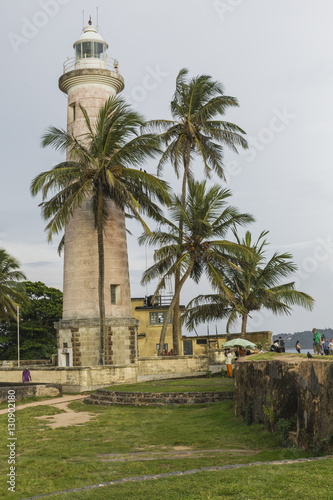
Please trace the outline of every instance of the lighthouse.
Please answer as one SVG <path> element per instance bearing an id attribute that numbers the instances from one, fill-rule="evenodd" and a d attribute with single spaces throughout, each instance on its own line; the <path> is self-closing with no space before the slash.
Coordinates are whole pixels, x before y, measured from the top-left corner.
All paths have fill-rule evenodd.
<path id="1" fill-rule="evenodd" d="M 65 228 L 64 252 L 63 301 L 63 318 L 56 325 L 58 332 L 58 366 L 94 366 L 101 364 L 100 353 L 100 327 L 98 293 L 98 250 L 97 237 L 90 200 L 86 200 L 74 213 Z M 62 75 L 59 79 L 59 89 L 68 96 L 67 109 L 67 131 L 79 139 L 87 132 L 86 125 L 80 105 L 86 110 L 93 126 L 101 107 L 110 96 L 115 96 L 124 89 L 124 79 L 119 73 L 118 62 L 109 58 L 108 45 L 90 20 L 88 25 L 84 27 L 81 35 L 74 44 L 75 57 L 65 60 Z M 122 366 L 134 363 L 137 353 L 137 321 L 131 317 L 131 307 L 129 273 L 125 221 L 125 214 L 114 202 L 110 201 L 110 215 L 104 235 L 105 274 L 104 285 L 106 327 L 102 364 Z"/>

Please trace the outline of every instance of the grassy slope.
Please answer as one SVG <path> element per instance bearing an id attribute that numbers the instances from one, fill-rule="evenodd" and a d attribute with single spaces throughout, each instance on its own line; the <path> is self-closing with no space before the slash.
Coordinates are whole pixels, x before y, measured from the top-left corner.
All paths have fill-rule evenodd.
<path id="1" fill-rule="evenodd" d="M 127 477 L 199 468 L 207 466 L 252 462 L 306 456 L 301 451 L 283 449 L 275 436 L 269 433 L 260 425 L 246 426 L 243 421 L 234 417 L 231 401 L 210 405 L 149 408 L 123 407 L 93 407 L 74 401 L 69 407 L 78 411 L 88 411 L 97 417 L 86 424 L 55 429 L 48 428 L 45 421 L 35 420 L 35 416 L 55 414 L 62 411 L 46 405 L 18 411 L 16 415 L 17 459 L 17 493 L 7 493 L 5 481 L 0 484 L 0 497 L 20 498 Z M 227 479 L 230 491 L 237 491 L 239 479 L 252 477 L 255 485 L 269 481 L 260 469 L 256 470 L 248 469 L 162 480 L 158 487 L 159 498 L 223 498 L 221 489 Z M 211 456 L 175 459 L 165 457 L 152 461 L 117 462 L 101 461 L 109 458 L 100 455 L 138 451 L 161 452 L 172 450 L 179 445 L 195 449 L 221 449 L 229 451 L 213 452 Z M 156 498 L 157 482 L 120 485 L 110 489 L 100 489 L 95 492 L 80 493 L 78 497 L 87 498 Z M 260 498 L 251 496 L 252 484 L 246 479 L 242 479 L 242 489 L 247 496 L 237 498 Z M 0 431 L 2 436 L 7 436 L 7 415 L 0 415 Z M 313 484 L 323 484 L 325 469 L 319 469 Z M 4 459 L 0 465 L 1 475 L 4 479 L 8 471 L 8 465 Z M 198 383 L 207 380 L 208 387 L 214 385 L 216 379 L 198 379 Z M 230 451 L 231 449 L 252 450 L 253 454 Z M 71 492 L 68 499 L 78 498 Z M 7 456 L 3 447 L 3 457 Z M 298 487 L 303 488 L 301 480 Z"/>
<path id="2" fill-rule="evenodd" d="M 113 385 L 105 389 L 113 391 L 144 392 L 190 392 L 233 391 L 234 385 L 234 381 L 227 378 L 222 378 L 220 377 L 188 379 L 165 380 L 150 382 L 146 382 L 134 384 L 118 385 Z"/>

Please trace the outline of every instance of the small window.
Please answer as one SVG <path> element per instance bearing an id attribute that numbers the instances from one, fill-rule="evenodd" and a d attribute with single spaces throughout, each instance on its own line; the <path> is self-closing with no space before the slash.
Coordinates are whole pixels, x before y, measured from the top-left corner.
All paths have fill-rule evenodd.
<path id="1" fill-rule="evenodd" d="M 150 312 L 150 324 L 153 325 L 163 324 L 166 314 L 166 312 Z M 172 323 L 172 314 L 171 316 L 168 323 Z"/>
<path id="2" fill-rule="evenodd" d="M 102 43 L 98 42 L 94 42 L 94 56 L 95 58 L 104 59 L 104 46 Z"/>
<path id="3" fill-rule="evenodd" d="M 68 343 L 63 343 L 63 348 L 68 348 Z"/>
<path id="4" fill-rule="evenodd" d="M 197 345 L 206 345 L 207 343 L 207 339 L 197 339 L 196 341 Z"/>
<path id="5" fill-rule="evenodd" d="M 168 351 L 168 345 L 166 342 L 164 345 L 163 351 L 164 350 Z M 156 349 L 158 352 L 159 349 L 159 345 L 161 344 L 156 344 Z"/>
<path id="6" fill-rule="evenodd" d="M 70 123 L 75 121 L 76 117 L 76 108 L 75 103 L 73 103 L 68 106 L 68 122 Z"/>
<path id="7" fill-rule="evenodd" d="M 78 44 L 75 49 L 76 61 L 82 58 L 82 44 Z"/>
<path id="8" fill-rule="evenodd" d="M 110 285 L 111 299 L 111 303 L 112 305 L 116 305 L 120 303 L 120 285 Z"/>
<path id="9" fill-rule="evenodd" d="M 92 41 L 82 42 L 82 57 L 85 58 L 92 58 L 93 56 L 94 42 Z"/>

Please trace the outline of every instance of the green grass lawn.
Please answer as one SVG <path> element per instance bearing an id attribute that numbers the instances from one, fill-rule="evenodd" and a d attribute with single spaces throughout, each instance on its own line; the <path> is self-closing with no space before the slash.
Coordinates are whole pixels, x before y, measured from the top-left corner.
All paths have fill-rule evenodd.
<path id="1" fill-rule="evenodd" d="M 75 401 L 69 404 L 70 409 L 92 413 L 96 418 L 85 424 L 53 429 L 47 426 L 47 420 L 36 420 L 36 416 L 56 414 L 63 411 L 58 408 L 45 405 L 23 409 L 16 413 L 17 461 L 16 493 L 8 492 L 4 479 L 0 485 L 0 498 L 21 499 L 36 495 L 100 483 L 122 478 L 232 464 L 295 458 L 307 456 L 303 451 L 283 448 L 275 435 L 271 434 L 261 425 L 246 426 L 242 420 L 234 416 L 232 401 L 227 401 L 208 405 L 152 407 L 90 406 Z M 182 498 L 226 498 L 237 494 L 236 498 L 285 498 L 285 496 L 266 496 L 272 492 L 270 474 L 274 474 L 275 491 L 284 491 L 284 484 L 288 491 L 288 498 L 300 498 L 292 495 L 304 490 L 304 476 L 317 477 L 309 482 L 317 489 L 316 498 L 325 498 L 318 496 L 318 488 L 329 482 L 324 462 L 314 462 L 310 464 L 301 464 L 289 474 L 292 466 L 253 467 L 245 469 L 205 473 L 142 483 L 129 483 L 76 494 L 60 495 L 51 498 L 94 498 L 99 499 L 120 498 Z M 0 433 L 6 438 L 2 440 L 1 478 L 5 478 L 9 468 L 6 457 L 7 415 L 0 415 Z M 228 383 L 232 388 L 232 381 L 216 378 L 187 380 L 190 392 L 193 384 L 213 390 L 218 381 Z M 189 453 L 197 451 L 193 456 L 183 456 L 176 458 L 169 454 L 186 449 Z M 164 387 L 181 387 L 182 381 L 169 381 Z M 124 454 L 137 453 L 135 461 Z M 265 496 L 253 496 L 257 488 Z M 300 478 L 298 482 L 296 470 L 300 470 Z"/>
<path id="2" fill-rule="evenodd" d="M 113 385 L 104 389 L 114 391 L 143 392 L 204 392 L 219 391 L 221 392 L 234 390 L 234 380 L 219 376 L 217 376 L 206 378 L 198 378 L 165 380 L 122 385 Z"/>
<path id="3" fill-rule="evenodd" d="M 327 459 L 319 462 L 304 463 L 285 465 L 262 465 L 243 469 L 212 472 L 201 472 L 193 475 L 158 479 L 158 483 L 154 480 L 135 483 L 119 484 L 78 493 L 70 493 L 71 500 L 81 499 L 98 500 L 110 500 L 137 499 L 154 500 L 158 498 L 165 500 L 184 499 L 226 500 L 231 498 L 239 500 L 266 500 L 275 499 L 279 500 L 319 499 L 327 500 L 332 498 L 332 487 L 329 480 L 332 469 L 332 460 Z M 56 495 L 51 498 L 57 500 L 63 499 L 64 495 Z"/>
<path id="4" fill-rule="evenodd" d="M 254 354 L 247 358 L 245 359 L 252 360 L 269 360 L 278 359 L 283 356 L 283 358 L 287 357 L 294 358 L 292 359 L 298 358 L 302 360 L 306 360 L 307 358 L 307 354 L 305 353 L 298 354 L 297 352 L 293 353 L 286 353 L 266 352 L 262 352 L 264 353 Z M 311 352 L 313 359 L 330 362 L 333 362 L 333 356 L 329 356 L 315 355 Z"/>

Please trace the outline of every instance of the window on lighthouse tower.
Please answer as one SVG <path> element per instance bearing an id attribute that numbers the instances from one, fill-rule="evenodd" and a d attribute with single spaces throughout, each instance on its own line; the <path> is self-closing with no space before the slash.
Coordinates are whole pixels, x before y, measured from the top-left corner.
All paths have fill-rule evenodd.
<path id="1" fill-rule="evenodd" d="M 115 285 L 111 284 L 110 286 L 111 298 L 111 305 L 116 305 L 120 303 L 120 285 Z"/>

